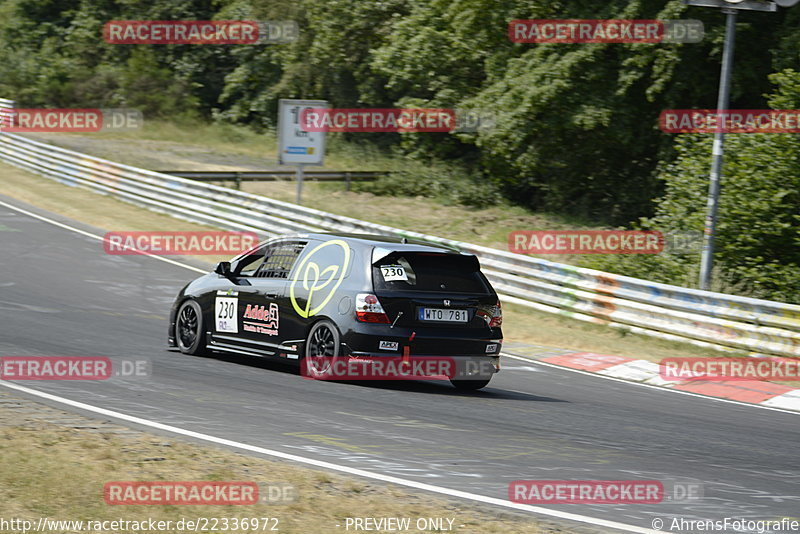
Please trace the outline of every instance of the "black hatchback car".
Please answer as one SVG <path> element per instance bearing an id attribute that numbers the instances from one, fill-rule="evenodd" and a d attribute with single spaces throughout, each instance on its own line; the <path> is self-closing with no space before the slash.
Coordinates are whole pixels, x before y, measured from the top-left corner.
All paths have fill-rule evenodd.
<path id="1" fill-rule="evenodd" d="M 431 243 L 373 235 L 311 233 L 283 236 L 265 242 L 228 262 L 220 262 L 213 272 L 193 280 L 180 291 L 170 312 L 169 345 L 191 355 L 216 351 L 301 361 L 316 358 L 375 359 L 393 357 L 447 357 L 455 361 L 480 362 L 479 366 L 448 377 L 456 388 L 470 390 L 483 388 L 498 369 L 502 339 L 502 313 L 499 298 L 484 275 L 475 256 Z"/>

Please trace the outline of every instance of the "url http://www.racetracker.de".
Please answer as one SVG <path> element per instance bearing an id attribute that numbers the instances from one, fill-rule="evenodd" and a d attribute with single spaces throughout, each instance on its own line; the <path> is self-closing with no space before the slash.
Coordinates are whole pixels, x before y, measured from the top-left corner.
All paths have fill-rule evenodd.
<path id="1" fill-rule="evenodd" d="M 8 531 L 25 534 L 29 532 L 161 532 L 166 531 L 189 532 L 260 532 L 279 531 L 280 519 L 273 517 L 236 517 L 232 518 L 218 517 L 207 517 L 185 518 L 173 520 L 164 520 L 149 518 L 138 520 L 123 519 L 105 520 L 75 520 L 53 519 L 46 517 L 41 517 L 36 520 L 17 518 L 8 519 L 0 517 L 0 531 Z"/>

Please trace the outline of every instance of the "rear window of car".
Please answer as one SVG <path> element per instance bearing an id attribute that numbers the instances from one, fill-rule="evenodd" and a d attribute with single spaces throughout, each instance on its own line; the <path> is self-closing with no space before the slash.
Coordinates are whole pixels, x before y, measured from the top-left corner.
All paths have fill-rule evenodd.
<path id="1" fill-rule="evenodd" d="M 400 290 L 435 292 L 473 293 L 486 294 L 490 291 L 479 271 L 478 262 L 474 256 L 439 253 L 417 253 L 397 252 L 384 257 L 372 265 L 374 289 Z"/>

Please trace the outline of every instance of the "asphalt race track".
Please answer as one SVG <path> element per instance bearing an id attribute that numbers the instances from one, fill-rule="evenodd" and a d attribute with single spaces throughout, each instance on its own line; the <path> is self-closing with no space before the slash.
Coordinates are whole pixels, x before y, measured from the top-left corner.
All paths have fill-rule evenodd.
<path id="1" fill-rule="evenodd" d="M 520 479 L 579 480 L 661 480 L 667 487 L 674 482 L 703 484 L 704 498 L 686 505 L 669 502 L 647 505 L 559 505 L 551 508 L 650 529 L 653 518 L 720 519 L 726 517 L 768 519 L 797 516 L 800 509 L 800 416 L 677 394 L 504 358 L 504 369 L 483 392 L 459 393 L 447 383 L 427 382 L 370 384 L 315 382 L 280 364 L 226 356 L 210 358 L 188 357 L 166 349 L 166 319 L 174 295 L 197 273 L 146 256 L 106 256 L 99 241 L 47 223 L 0 205 L 0 240 L 3 249 L 0 288 L 0 356 L 47 355 L 150 359 L 153 375 L 100 381 L 27 381 L 21 385 L 80 402 L 187 429 L 292 454 L 506 500 L 509 482 Z M 28 206 L 0 197 L 4 201 L 41 213 Z"/>

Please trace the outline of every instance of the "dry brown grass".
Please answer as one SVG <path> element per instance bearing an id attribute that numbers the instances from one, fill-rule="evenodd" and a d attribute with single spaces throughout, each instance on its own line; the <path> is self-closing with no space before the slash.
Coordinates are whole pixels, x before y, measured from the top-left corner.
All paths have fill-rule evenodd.
<path id="1" fill-rule="evenodd" d="M 0 390 L 0 519 L 19 518 L 36 522 L 41 517 L 60 520 L 100 521 L 121 519 L 140 521 L 148 519 L 177 521 L 182 518 L 279 518 L 279 532 L 300 534 L 342 532 L 346 517 L 438 517 L 454 519 L 454 533 L 492 533 L 533 534 L 547 531 L 530 518 L 481 509 L 473 505 L 409 491 L 388 485 L 243 455 L 224 449 L 187 443 L 89 419 L 11 396 Z M 259 504 L 248 506 L 115 506 L 104 503 L 103 486 L 107 481 L 247 481 L 263 484 L 289 483 L 295 487 L 298 498 L 289 504 Z M 172 528 L 163 532 L 182 532 Z"/>

